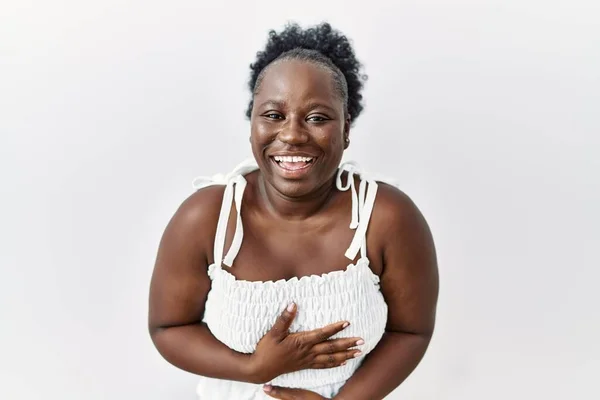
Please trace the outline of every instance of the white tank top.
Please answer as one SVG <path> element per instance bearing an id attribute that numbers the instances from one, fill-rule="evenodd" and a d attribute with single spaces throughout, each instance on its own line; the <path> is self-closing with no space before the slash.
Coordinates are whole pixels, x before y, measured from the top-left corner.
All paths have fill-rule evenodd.
<path id="1" fill-rule="evenodd" d="M 366 233 L 378 186 L 375 180 L 366 178 L 355 162 L 342 163 L 337 173 L 336 186 L 339 191 L 351 190 L 352 202 L 352 215 L 350 228 L 357 230 L 345 254 L 350 261 L 346 269 L 322 274 L 275 281 L 246 281 L 236 279 L 234 275 L 223 269 L 220 262 L 231 267 L 243 241 L 243 227 L 241 216 L 242 197 L 246 184 L 244 176 L 258 168 L 253 160 L 247 160 L 227 175 L 217 175 L 211 178 L 195 178 L 193 185 L 196 190 L 211 185 L 226 185 L 214 243 L 214 255 L 215 263 L 209 266 L 208 273 L 212 281 L 206 302 L 203 320 L 216 338 L 233 350 L 243 353 L 254 353 L 257 344 L 273 325 L 276 320 L 290 302 L 296 302 L 299 311 L 290 328 L 291 332 L 306 331 L 344 320 L 350 321 L 349 327 L 332 337 L 362 337 L 366 343 L 358 348 L 363 352 L 360 357 L 349 360 L 346 365 L 329 369 L 307 369 L 279 376 L 269 383 L 278 386 L 309 389 L 327 398 L 332 398 L 360 365 L 364 357 L 377 345 L 384 333 L 387 319 L 387 307 L 379 287 L 379 278 L 370 268 L 366 248 Z M 264 393 L 261 385 L 202 377 L 196 389 L 201 400 L 244 400 L 273 399 Z M 223 257 L 227 224 L 233 201 L 237 212 L 236 230 L 228 253 Z M 361 178 L 358 191 L 355 186 L 354 174 Z M 357 263 L 352 263 L 360 250 L 361 256 Z M 342 175 L 345 171 L 348 175 L 343 183 Z"/>

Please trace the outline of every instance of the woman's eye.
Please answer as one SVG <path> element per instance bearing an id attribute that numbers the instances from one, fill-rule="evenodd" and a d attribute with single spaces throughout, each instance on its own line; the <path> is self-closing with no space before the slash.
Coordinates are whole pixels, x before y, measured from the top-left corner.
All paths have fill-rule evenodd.
<path id="1" fill-rule="evenodd" d="M 312 116 L 308 118 L 309 121 L 314 122 L 322 122 L 327 120 L 328 119 L 322 116 Z"/>
<path id="2" fill-rule="evenodd" d="M 282 116 L 279 114 L 273 113 L 269 113 L 264 115 L 266 118 L 273 119 L 282 119 Z"/>

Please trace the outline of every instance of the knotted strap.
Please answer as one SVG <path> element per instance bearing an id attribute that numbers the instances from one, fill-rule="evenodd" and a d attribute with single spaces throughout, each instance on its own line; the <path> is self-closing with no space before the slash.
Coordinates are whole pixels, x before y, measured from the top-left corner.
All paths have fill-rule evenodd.
<path id="1" fill-rule="evenodd" d="M 351 190 L 352 210 L 350 229 L 357 229 L 351 243 L 345 254 L 345 256 L 351 260 L 355 259 L 360 248 L 362 258 L 367 257 L 366 244 L 366 233 L 373 208 L 378 186 L 376 181 L 371 179 L 366 178 L 357 163 L 351 162 L 345 162 L 339 168 L 336 179 L 336 186 L 338 190 L 343 191 Z M 355 186 L 355 175 L 359 175 L 361 180 L 359 186 L 358 193 Z M 342 181 L 342 175 L 347 172 L 347 179 L 345 185 Z"/>
<path id="2" fill-rule="evenodd" d="M 241 209 L 243 194 L 245 190 L 247 182 L 244 177 L 244 175 L 257 169 L 258 167 L 253 159 L 248 159 L 237 166 L 234 170 L 227 174 L 217 174 L 210 177 L 196 177 L 191 185 L 197 190 L 214 185 L 225 185 L 225 189 L 218 221 L 214 244 L 214 261 L 216 266 L 220 268 L 222 263 L 230 267 L 232 264 L 241 246 L 243 238 L 243 226 L 241 216 Z M 227 255 L 223 259 L 223 254 L 226 235 L 226 231 L 232 204 L 234 200 L 237 213 L 236 227 L 233 240 Z"/>

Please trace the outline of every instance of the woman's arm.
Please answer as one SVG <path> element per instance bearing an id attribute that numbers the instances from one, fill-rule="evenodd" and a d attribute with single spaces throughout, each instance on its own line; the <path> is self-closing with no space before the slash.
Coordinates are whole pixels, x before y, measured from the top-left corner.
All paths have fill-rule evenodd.
<path id="1" fill-rule="evenodd" d="M 385 334 L 374 350 L 365 359 L 361 366 L 347 382 L 335 398 L 339 400 L 369 400 L 382 399 L 402 383 L 412 372 L 420 362 L 429 344 L 434 328 L 439 282 L 435 248 L 430 230 L 420 211 L 405 194 L 387 185 L 381 185 L 378 194 L 378 204 L 374 208 L 373 217 L 370 228 L 376 236 L 382 238 L 383 248 L 383 272 L 381 278 L 381 290 L 388 305 L 388 320 Z"/>
<path id="2" fill-rule="evenodd" d="M 149 313 L 149 331 L 156 348 L 165 359 L 177 367 L 192 373 L 210 377 L 250 382 L 254 381 L 249 366 L 249 355 L 235 352 L 219 341 L 213 336 L 205 324 L 201 322 L 207 295 L 210 288 L 210 280 L 207 274 L 208 259 L 212 257 L 212 246 L 224 189 L 216 186 L 203 189 L 189 197 L 177 211 L 169 223 L 163 235 L 159 248 L 150 286 Z"/>

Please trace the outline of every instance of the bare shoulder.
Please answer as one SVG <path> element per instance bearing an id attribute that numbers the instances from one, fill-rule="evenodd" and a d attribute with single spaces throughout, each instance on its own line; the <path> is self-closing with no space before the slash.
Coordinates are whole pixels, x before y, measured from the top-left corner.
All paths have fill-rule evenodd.
<path id="1" fill-rule="evenodd" d="M 211 218 L 217 221 L 223 197 L 225 185 L 213 185 L 198 190 L 193 193 L 186 199 L 182 203 L 177 212 L 183 218 L 191 223 L 196 222 L 211 222 L 206 220 Z"/>
<path id="2" fill-rule="evenodd" d="M 415 202 L 403 191 L 391 185 L 378 182 L 378 190 L 370 225 L 375 240 L 379 245 L 380 253 L 388 272 L 391 265 L 395 268 L 415 268 L 419 269 L 435 267 L 436 263 L 435 248 L 431 231 L 425 218 Z"/>
<path id="3" fill-rule="evenodd" d="M 410 197 L 406 193 L 394 186 L 382 182 L 378 182 L 378 190 L 372 215 L 371 224 L 377 232 L 384 235 L 395 233 L 397 234 L 399 229 L 406 233 L 410 233 L 424 228 L 427 224 L 420 210 Z"/>
<path id="4" fill-rule="evenodd" d="M 224 193 L 224 186 L 220 185 L 216 185 L 200 189 L 192 194 L 182 202 L 171 219 L 165 231 L 165 237 L 174 239 L 182 243 L 186 242 L 192 244 L 197 248 L 202 249 L 204 254 L 208 255 L 212 253 L 212 245 L 216 231 L 217 224 Z"/>

